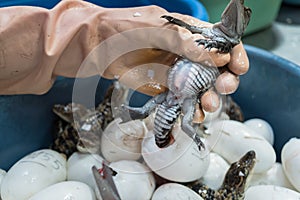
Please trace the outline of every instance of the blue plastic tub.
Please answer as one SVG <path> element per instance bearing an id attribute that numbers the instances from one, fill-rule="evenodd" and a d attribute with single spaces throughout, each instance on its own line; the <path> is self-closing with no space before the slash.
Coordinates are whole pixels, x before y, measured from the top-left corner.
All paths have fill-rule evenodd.
<path id="1" fill-rule="evenodd" d="M 27 95 L 5 96 L 0 96 L 0 168 L 8 169 L 17 160 L 30 152 L 44 147 L 48 147 L 53 129 L 53 124 L 54 116 L 52 112 L 52 106 L 56 103 L 66 104 L 70 102 L 72 98 L 72 89 L 74 81 L 73 79 L 59 78 L 51 90 L 46 95 Z M 92 0 L 88 1 L 104 7 L 129 7 L 151 5 L 157 5 L 162 7 L 171 12 L 176 12 L 193 16 L 205 21 L 207 21 L 208 17 L 207 12 L 200 2 L 196 0 L 168 0 L 164 1 L 154 0 L 129 0 L 125 1 L 117 0 Z M 8 6 L 21 5 L 38 6 L 47 8 L 51 8 L 57 4 L 59 0 L 5 0 L 0 2 L 0 7 Z M 99 84 L 99 93 L 97 93 L 96 98 L 98 102 L 101 100 L 105 89 L 111 82 L 103 80 Z M 88 90 L 88 85 L 94 81 L 98 77 L 92 77 L 84 81 L 86 86 L 83 90 Z M 145 100 L 145 96 L 137 95 L 137 98 Z"/>
<path id="2" fill-rule="evenodd" d="M 290 138 L 294 136 L 300 137 L 300 125 L 299 121 L 300 111 L 300 67 L 286 60 L 272 54 L 266 51 L 249 46 L 245 46 L 250 60 L 251 67 L 249 72 L 245 75 L 241 77 L 241 81 L 239 89 L 234 96 L 237 101 L 245 113 L 246 118 L 258 117 L 267 120 L 273 126 L 275 133 L 275 147 L 278 154 L 284 143 Z M 7 169 L 20 158 L 30 152 L 38 149 L 48 147 L 51 140 L 51 135 L 53 128 L 54 115 L 52 112 L 52 106 L 57 103 L 64 104 L 69 103 L 72 99 L 72 91 L 74 80 L 61 78 L 57 80 L 52 89 L 46 95 L 28 95 L 0 96 L 0 168 Z M 102 80 L 99 84 L 99 90 L 95 97 L 99 103 L 103 95 L 104 89 L 109 85 L 108 81 Z M 88 90 L 90 83 L 94 82 L 97 77 L 93 77 L 85 79 L 82 88 L 83 91 Z M 146 101 L 148 97 L 138 94 L 133 97 L 141 104 Z M 51 7 L 52 1 L 42 1 L 40 5 Z M 4 2 L 0 2 L 0 5 L 4 5 Z M 172 0 L 173 6 L 176 1 Z"/>

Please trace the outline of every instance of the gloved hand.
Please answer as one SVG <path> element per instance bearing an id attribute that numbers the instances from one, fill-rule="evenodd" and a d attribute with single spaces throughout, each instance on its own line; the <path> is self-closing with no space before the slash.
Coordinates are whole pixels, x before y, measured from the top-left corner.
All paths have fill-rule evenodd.
<path id="1" fill-rule="evenodd" d="M 165 10 L 156 6 L 116 9 L 103 8 L 84 1 L 66 0 L 61 2 L 51 10 L 35 7 L 9 7 L 0 9 L 0 94 L 41 94 L 46 92 L 51 88 L 56 76 L 77 77 L 85 77 L 99 74 L 106 78 L 120 77 L 120 81 L 147 94 L 154 95 L 163 91 L 166 77 L 166 66 L 171 66 L 176 58 L 181 55 L 195 62 L 204 62 L 219 66 L 227 65 L 231 72 L 226 72 L 219 76 L 216 83 L 216 89 L 223 94 L 230 94 L 237 89 L 239 81 L 238 76 L 247 72 L 249 65 L 248 59 L 242 44 L 237 45 L 230 54 L 224 54 L 218 53 L 214 50 L 208 51 L 196 45 L 195 40 L 203 37 L 198 34 L 192 34 L 184 28 L 168 23 L 159 16 L 168 14 L 194 25 L 212 26 L 210 24 L 189 16 L 173 13 L 169 13 Z M 218 96 L 210 90 L 201 98 L 203 108 L 208 111 L 214 111 L 218 106 Z M 142 87 L 139 83 L 148 83 Z"/>

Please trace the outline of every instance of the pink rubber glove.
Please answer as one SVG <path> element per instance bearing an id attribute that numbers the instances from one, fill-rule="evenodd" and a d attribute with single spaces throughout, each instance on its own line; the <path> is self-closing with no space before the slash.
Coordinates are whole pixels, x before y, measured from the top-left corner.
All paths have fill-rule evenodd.
<path id="1" fill-rule="evenodd" d="M 169 13 L 165 10 L 156 6 L 150 6 L 133 8 L 113 9 L 103 8 L 84 1 L 70 0 L 61 1 L 51 10 L 35 7 L 14 7 L 0 8 L 0 94 L 42 94 L 48 91 L 54 83 L 56 76 L 75 77 L 86 77 L 98 74 L 109 79 L 118 76 L 123 83 L 144 93 L 154 95 L 165 90 L 164 86 L 166 75 L 164 66 L 171 66 L 176 58 L 180 55 L 197 62 L 207 62 L 217 66 L 222 66 L 229 63 L 230 72 L 225 72 L 217 79 L 216 88 L 221 94 L 230 94 L 236 90 L 239 83 L 238 76 L 247 72 L 249 65 L 248 59 L 242 44 L 237 45 L 230 54 L 219 54 L 215 50 L 207 51 L 193 41 L 203 37 L 198 34 L 192 34 L 186 29 L 166 22 L 161 16 L 167 14 L 181 19 L 191 24 L 209 26 L 212 25 L 192 17 L 175 13 Z M 201 98 L 204 110 L 213 111 L 218 107 L 218 98 L 214 92 L 210 91 Z M 138 73 L 131 69 L 142 66 L 146 69 L 152 69 L 154 76 L 149 77 L 145 70 Z M 143 86 L 137 85 L 146 80 L 157 80 L 161 85 L 155 87 L 150 83 Z M 127 53 L 118 55 L 127 51 L 129 49 Z M 101 48 L 96 49 L 100 44 Z"/>

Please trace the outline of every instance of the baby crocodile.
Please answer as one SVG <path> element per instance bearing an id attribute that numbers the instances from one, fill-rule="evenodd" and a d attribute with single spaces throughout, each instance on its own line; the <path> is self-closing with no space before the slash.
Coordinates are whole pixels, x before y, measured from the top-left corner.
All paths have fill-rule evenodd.
<path id="1" fill-rule="evenodd" d="M 172 139 L 171 130 L 181 112 L 183 113 L 182 123 L 181 124 L 182 130 L 194 140 L 200 150 L 205 146 L 193 126 L 192 122 L 195 109 L 195 105 L 203 94 L 214 85 L 216 79 L 219 74 L 217 67 L 211 67 L 198 63 L 192 62 L 185 58 L 180 58 L 168 72 L 168 85 L 169 91 L 158 95 L 149 101 L 141 108 L 134 108 L 127 106 L 123 106 L 123 110 L 129 112 L 132 119 L 141 119 L 146 117 L 158 106 L 154 122 L 155 125 L 154 130 L 155 140 L 158 147 L 162 148 L 168 146 Z M 242 0 L 231 0 L 231 1 L 223 13 L 221 22 L 217 23 L 211 28 L 205 28 L 192 26 L 178 19 L 168 16 L 161 16 L 170 22 L 185 27 L 193 33 L 199 33 L 208 39 L 195 41 L 200 44 L 204 44 L 206 48 L 216 48 L 221 52 L 229 52 L 233 47 L 239 43 L 242 35 L 249 22 L 251 11 L 249 8 L 245 7 Z M 127 119 L 123 118 L 124 123 Z"/>
<path id="2" fill-rule="evenodd" d="M 226 174 L 222 185 L 219 190 L 215 190 L 211 189 L 207 186 L 198 181 L 187 185 L 189 187 L 196 192 L 205 200 L 244 200 L 244 194 L 246 187 L 247 179 L 253 168 L 254 168 L 256 155 L 254 151 L 248 151 L 242 158 L 236 162 L 232 163 Z"/>
<path id="3" fill-rule="evenodd" d="M 197 33 L 202 35 L 207 39 L 199 39 L 195 41 L 200 45 L 204 45 L 204 47 L 209 49 L 213 48 L 217 48 L 220 52 L 229 53 L 234 46 L 240 43 L 240 40 L 250 20 L 251 13 L 252 13 L 250 8 L 244 6 L 244 0 L 231 0 L 227 6 L 222 14 L 221 18 L 221 22 L 214 24 L 211 28 L 194 26 L 186 23 L 176 18 L 165 15 L 161 17 L 166 19 L 170 22 L 178 25 L 183 27 L 187 29 L 193 33 Z"/>
<path id="4" fill-rule="evenodd" d="M 121 98 L 127 95 L 127 88 L 120 86 L 119 82 L 115 82 L 107 91 L 103 101 L 93 110 L 87 108 L 83 105 L 76 103 L 70 103 L 66 105 L 62 105 L 58 104 L 54 105 L 53 112 L 62 119 L 58 120 L 55 126 L 54 140 L 50 147 L 52 149 L 65 154 L 68 158 L 74 151 L 96 153 L 100 151 L 100 137 L 102 132 L 111 121 L 113 121 L 112 101 L 111 99 L 114 90 L 114 98 Z"/>

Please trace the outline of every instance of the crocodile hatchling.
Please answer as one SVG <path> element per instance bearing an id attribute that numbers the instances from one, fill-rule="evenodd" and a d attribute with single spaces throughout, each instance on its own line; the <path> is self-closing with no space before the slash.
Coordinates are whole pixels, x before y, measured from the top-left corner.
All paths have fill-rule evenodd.
<path id="1" fill-rule="evenodd" d="M 225 102 L 222 105 L 224 110 L 228 116 L 229 116 L 230 120 L 234 120 L 242 122 L 244 121 L 244 115 L 240 107 L 233 99 L 230 95 L 224 95 L 223 98 L 222 102 Z"/>
<path id="2" fill-rule="evenodd" d="M 55 104 L 52 111 L 62 119 L 58 120 L 55 126 L 54 140 L 50 147 L 52 149 L 65 154 L 68 158 L 74 151 L 97 153 L 100 149 L 100 136 L 102 132 L 111 121 L 113 121 L 113 115 L 111 107 L 111 99 L 113 91 L 117 91 L 116 94 L 116 98 L 120 98 L 126 93 L 124 87 L 120 87 L 118 82 L 114 82 L 114 83 L 107 91 L 103 101 L 97 106 L 95 110 L 88 109 L 84 106 L 80 104 L 76 103 L 72 103 L 65 105 Z"/>
<path id="3" fill-rule="evenodd" d="M 154 133 L 157 146 L 161 148 L 168 146 L 172 139 L 171 130 L 181 112 L 183 114 L 181 126 L 183 131 L 195 141 L 199 149 L 205 148 L 203 143 L 193 127 L 192 123 L 195 105 L 198 101 L 203 93 L 209 89 L 214 85 L 216 79 L 220 73 L 216 67 L 211 67 L 198 63 L 192 62 L 185 58 L 180 58 L 168 72 L 168 86 L 169 90 L 156 96 L 150 100 L 141 108 L 135 108 L 123 105 L 122 109 L 129 112 L 131 119 L 141 119 L 146 117 L 158 106 L 154 122 Z M 180 26 L 184 27 L 193 33 L 201 33 L 206 39 L 195 40 L 199 45 L 203 44 L 206 49 L 217 48 L 219 52 L 230 52 L 233 47 L 239 43 L 242 35 L 250 20 L 251 10 L 244 6 L 244 0 L 231 0 L 222 15 L 221 22 L 217 23 L 211 28 L 192 26 L 178 19 L 168 16 L 161 16 L 170 22 Z M 130 120 L 123 118 L 123 122 Z"/>
<path id="4" fill-rule="evenodd" d="M 248 177 L 254 167 L 256 155 L 254 151 L 249 151 L 238 161 L 231 164 L 230 167 L 226 173 L 222 186 L 218 190 L 214 190 L 203 184 L 199 181 L 186 185 L 196 192 L 205 200 L 240 200 L 244 199 L 244 193 L 246 188 Z"/>

